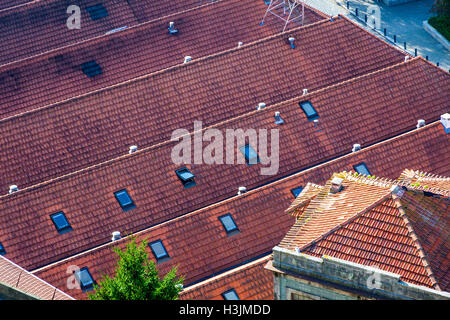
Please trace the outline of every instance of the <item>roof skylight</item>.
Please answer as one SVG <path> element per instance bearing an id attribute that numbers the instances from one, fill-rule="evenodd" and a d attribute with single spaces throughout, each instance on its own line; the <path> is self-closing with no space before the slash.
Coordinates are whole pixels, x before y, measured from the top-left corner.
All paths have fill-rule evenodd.
<path id="1" fill-rule="evenodd" d="M 87 267 L 84 267 L 79 270 L 75 271 L 75 276 L 80 285 L 81 289 L 85 292 L 93 289 L 95 282 L 92 277 Z"/>
<path id="2" fill-rule="evenodd" d="M 94 60 L 81 64 L 81 68 L 84 74 L 88 77 L 93 77 L 97 75 L 102 74 L 102 70 L 100 65 Z"/>
<path id="3" fill-rule="evenodd" d="M 195 186 L 196 184 L 195 179 L 194 181 L 195 176 L 186 168 L 182 168 L 175 171 L 178 177 L 181 181 L 182 182 L 184 187 L 187 188 L 189 188 Z"/>
<path id="4" fill-rule="evenodd" d="M 303 188 L 302 186 L 295 188 L 291 190 L 291 191 L 294 196 L 295 197 L 296 197 L 302 192 Z"/>
<path id="5" fill-rule="evenodd" d="M 132 209 L 136 207 L 133 201 L 126 190 L 127 189 L 123 189 L 114 193 L 115 196 L 120 205 L 124 211 L 127 211 Z"/>
<path id="6" fill-rule="evenodd" d="M 93 6 L 87 7 L 86 9 L 90 15 L 91 19 L 94 21 L 98 19 L 104 18 L 104 17 L 108 16 L 108 13 L 105 7 L 100 3 Z"/>
<path id="7" fill-rule="evenodd" d="M 259 163 L 259 159 L 258 155 L 254 149 L 248 144 L 239 148 L 240 150 L 243 154 L 245 158 L 247 164 L 250 165 Z"/>
<path id="8" fill-rule="evenodd" d="M 161 240 L 157 240 L 149 244 L 151 250 L 158 262 L 162 262 L 169 258 L 169 256 Z"/>
<path id="9" fill-rule="evenodd" d="M 224 300 L 240 300 L 235 290 L 233 289 L 227 291 L 223 293 L 222 292 L 222 296 Z"/>
<path id="10" fill-rule="evenodd" d="M 311 121 L 319 118 L 319 116 L 317 112 L 313 106 L 312 105 L 310 101 L 300 102 L 299 104 L 303 111 L 306 115 L 308 120 L 310 120 Z"/>
<path id="11" fill-rule="evenodd" d="M 235 222 L 230 213 L 227 214 L 220 217 L 219 218 L 219 219 L 221 222 L 227 233 L 227 234 L 234 233 L 237 231 L 239 231 L 237 226 Z"/>
<path id="12" fill-rule="evenodd" d="M 362 162 L 352 167 L 360 174 L 367 175 L 367 176 L 371 175 L 369 170 L 364 162 Z"/>
<path id="13" fill-rule="evenodd" d="M 60 234 L 65 233 L 72 230 L 72 229 L 67 219 L 62 211 L 61 211 L 54 214 L 50 215 L 50 217 L 55 226 L 57 230 Z"/>

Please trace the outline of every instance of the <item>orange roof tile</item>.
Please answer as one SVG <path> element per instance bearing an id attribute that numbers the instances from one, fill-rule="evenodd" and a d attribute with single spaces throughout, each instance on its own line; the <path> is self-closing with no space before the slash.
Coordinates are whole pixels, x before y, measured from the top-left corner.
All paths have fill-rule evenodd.
<path id="1" fill-rule="evenodd" d="M 410 184 L 413 184 L 416 188 L 420 188 L 424 190 L 431 188 L 435 188 L 439 189 L 443 191 L 450 191 L 450 178 L 417 171 L 405 169 L 402 173 L 399 179 L 400 181 L 404 181 Z M 438 192 L 436 189 L 434 192 Z"/>
<path id="2" fill-rule="evenodd" d="M 294 198 L 290 190 L 311 181 L 317 184 L 325 183 L 333 172 L 340 170 L 351 170 L 354 164 L 365 161 L 375 175 L 383 174 L 392 179 L 399 176 L 405 166 L 436 172 L 440 174 L 449 174 L 449 167 L 442 163 L 442 154 L 432 154 L 425 151 L 436 145 L 444 145 L 449 139 L 438 122 L 425 127 L 319 165 L 262 187 L 249 191 L 244 194 L 191 213 L 190 214 L 145 230 L 138 234 L 138 238 L 162 239 L 172 259 L 158 266 L 165 272 L 178 263 L 180 271 L 187 275 L 185 285 L 211 276 L 233 266 L 238 265 L 265 252 L 269 252 L 281 239 L 293 223 L 293 218 L 283 213 L 279 208 L 287 208 Z M 34 273 L 58 287 L 65 288 L 67 267 L 71 265 L 87 266 L 96 280 L 104 272 L 112 272 L 115 259 L 110 247 L 118 243 L 107 244 L 34 271 Z M 227 237 L 217 217 L 230 212 L 240 230 L 239 234 Z M 402 148 L 409 150 L 414 147 L 417 152 L 411 153 L 406 158 L 402 152 L 397 152 Z M 85 297 L 80 290 L 71 290 L 70 294 L 77 298 Z M 217 287 L 210 287 L 203 290 L 201 294 L 209 294 L 209 290 L 216 290 Z M 267 278 L 266 288 L 271 286 L 272 278 Z M 228 285 L 224 282 L 223 290 Z"/>
<path id="3" fill-rule="evenodd" d="M 169 139 L 174 129 L 182 128 L 192 130 L 194 120 L 202 120 L 205 127 L 253 110 L 259 102 L 263 101 L 268 105 L 298 96 L 302 88 L 308 88 L 310 92 L 337 82 L 403 61 L 403 54 L 342 18 L 298 28 L 286 34 L 278 35 L 212 56 L 195 60 L 189 64 L 180 65 L 119 85 L 97 91 L 82 97 L 73 98 L 66 102 L 49 106 L 6 119 L 0 120 L 0 160 L 9 165 L 0 168 L 0 173 L 3 177 L 0 188 L 5 194 L 9 184 L 15 184 L 22 188 L 116 157 L 127 151 L 130 145 L 137 145 L 141 148 Z M 386 79 L 386 88 L 373 83 L 362 91 L 384 88 L 384 92 L 377 92 L 377 96 L 367 96 L 367 103 L 374 100 L 390 105 L 400 112 L 404 112 L 405 94 L 412 101 L 406 106 L 411 116 L 416 115 L 418 109 L 426 107 L 433 111 L 424 116 L 428 122 L 433 120 L 443 112 L 437 110 L 445 109 L 448 96 L 449 75 L 438 68 L 422 63 L 418 63 L 407 79 L 415 79 L 413 83 L 405 81 L 405 77 L 399 74 L 391 79 Z M 388 89 L 394 82 L 409 88 L 415 87 L 422 80 L 421 87 L 406 91 Z M 291 49 L 286 40 L 290 34 L 301 40 L 295 50 Z M 365 132 L 368 140 L 374 135 L 388 137 L 379 126 L 374 133 Z M 356 120 L 349 120 L 348 130 L 360 127 Z M 359 107 L 358 101 L 347 96 L 348 102 Z M 370 121 L 372 115 L 366 114 L 366 120 Z M 321 151 L 317 150 L 313 155 L 317 157 Z M 409 107 L 415 100 L 416 108 Z M 434 93 L 421 95 L 422 91 Z M 384 116 L 384 111 L 380 111 L 379 117 Z M 408 118 L 401 116 L 399 122 Z M 333 38 L 333 46 L 328 45 Z M 295 64 L 295 68 L 285 68 Z"/>
<path id="4" fill-rule="evenodd" d="M 103 163 L 73 173 L 5 196 L 0 197 L 0 238 L 4 234 L 4 245 L 13 247 L 10 253 L 26 261 L 17 261 L 30 269 L 41 266 L 108 241 L 112 231 L 135 232 L 235 195 L 239 186 L 243 185 L 250 189 L 347 153 L 355 139 L 365 146 L 415 127 L 415 119 L 426 112 L 428 117 L 438 117 L 444 107 L 439 101 L 443 99 L 437 91 L 433 98 L 436 102 L 418 105 L 414 110 L 404 114 L 402 107 L 386 99 L 356 100 L 345 98 L 362 90 L 372 83 L 384 82 L 385 78 L 395 82 L 398 74 L 417 74 L 416 70 L 428 65 L 421 60 L 415 60 L 374 74 L 311 94 L 305 97 L 255 111 L 220 124 L 215 127 L 225 135 L 227 129 L 280 129 L 279 171 L 273 176 L 260 175 L 261 166 L 193 164 L 189 166 L 196 177 L 197 187 L 185 190 L 174 172 L 183 166 L 174 164 L 171 159 L 172 149 L 178 142 L 170 141 Z M 305 117 L 297 103 L 307 98 L 314 104 L 326 126 L 319 132 L 315 132 L 313 126 Z M 64 211 L 73 228 L 71 232 L 59 236 L 48 216 L 59 211 Z M 123 188 L 127 189 L 137 206 L 132 212 L 123 212 L 113 194 Z M 398 94 L 414 93 L 421 96 L 423 88 L 421 83 L 428 78 L 423 77 L 416 80 L 417 90 L 411 90 L 409 85 L 403 90 L 399 85 Z M 274 109 L 280 111 L 286 121 L 282 127 L 275 125 L 273 118 Z M 343 123 L 355 122 L 362 128 L 351 131 L 341 130 Z M 361 103 L 365 104 L 367 112 L 349 113 L 353 108 L 360 109 Z M 33 240 L 37 234 L 46 234 L 39 243 Z M 384 132 L 374 133 L 380 125 L 385 128 Z M 391 117 L 385 117 L 381 111 L 391 111 Z M 384 116 L 377 119 L 372 116 L 379 113 Z M 411 103 L 403 106 L 409 111 Z"/>
<path id="5" fill-rule="evenodd" d="M 273 274 L 264 268 L 270 257 L 266 256 L 257 260 L 231 270 L 189 287 L 184 290 L 180 295 L 180 300 L 223 300 L 222 294 L 227 291 L 233 289 L 235 290 L 240 300 L 273 300 Z"/>
<path id="6" fill-rule="evenodd" d="M 2 256 L 0 256 L 0 283 L 8 286 L 38 299 L 51 300 L 74 300 L 70 296 L 40 279 Z"/>
<path id="7" fill-rule="evenodd" d="M 335 194 L 329 193 L 331 178 L 323 189 L 309 205 L 279 245 L 288 249 L 299 248 L 301 252 L 320 257 L 326 255 L 369 266 L 375 266 L 389 272 L 400 274 L 403 281 L 434 288 L 440 290 L 440 283 L 446 288 L 449 282 L 447 274 L 450 252 L 448 244 L 448 235 L 450 231 L 448 212 L 450 208 L 449 193 L 443 196 L 427 194 L 409 185 L 406 192 L 392 193 L 391 187 L 397 185 L 396 181 L 377 178 L 355 177 L 351 172 L 332 175 L 343 179 L 343 190 Z"/>
<path id="8" fill-rule="evenodd" d="M 259 22 L 266 8 L 263 2 L 252 2 L 244 6 L 241 0 L 215 1 L 215 2 L 137 25 L 124 30 L 107 35 L 103 35 L 48 52 L 31 58 L 14 62 L 0 67 L 0 97 L 1 103 L 0 118 L 4 118 L 109 86 L 179 64 L 183 63 L 184 56 L 189 55 L 196 59 L 236 47 L 239 40 L 248 43 L 280 32 L 279 21 L 270 21 L 261 27 Z M 89 78 L 81 71 L 81 64 L 94 60 L 101 66 L 103 74 Z M 323 16 L 307 8 L 305 15 L 305 24 L 323 20 Z M 179 33 L 175 36 L 169 35 L 167 28 L 170 21 L 174 21 Z"/>

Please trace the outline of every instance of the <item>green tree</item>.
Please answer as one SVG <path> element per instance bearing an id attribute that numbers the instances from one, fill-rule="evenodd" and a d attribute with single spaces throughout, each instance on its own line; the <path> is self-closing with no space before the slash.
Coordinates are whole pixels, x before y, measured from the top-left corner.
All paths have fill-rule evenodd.
<path id="1" fill-rule="evenodd" d="M 435 0 L 435 1 L 432 7 L 431 11 L 435 13 L 439 16 L 446 17 L 450 17 L 450 0 Z"/>
<path id="2" fill-rule="evenodd" d="M 104 274 L 98 284 L 94 288 L 95 292 L 88 295 L 89 299 L 94 300 L 177 300 L 182 289 L 182 284 L 185 277 L 176 277 L 177 270 L 175 266 L 161 279 L 157 268 L 154 262 L 149 259 L 147 248 L 147 240 L 143 240 L 141 244 L 137 247 L 136 240 L 133 236 L 130 242 L 126 244 L 126 249 L 122 251 L 117 247 L 113 249 L 118 256 L 116 271 L 114 278 Z"/>

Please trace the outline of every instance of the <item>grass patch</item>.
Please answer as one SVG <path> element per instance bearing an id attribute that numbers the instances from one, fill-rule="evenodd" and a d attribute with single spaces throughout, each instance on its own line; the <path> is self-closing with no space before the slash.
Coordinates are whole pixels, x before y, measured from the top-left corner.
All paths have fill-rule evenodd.
<path id="1" fill-rule="evenodd" d="M 449 41 L 450 41 L 450 17 L 446 16 L 436 16 L 438 17 L 433 17 L 429 18 L 428 23 L 432 26 L 440 33 Z"/>

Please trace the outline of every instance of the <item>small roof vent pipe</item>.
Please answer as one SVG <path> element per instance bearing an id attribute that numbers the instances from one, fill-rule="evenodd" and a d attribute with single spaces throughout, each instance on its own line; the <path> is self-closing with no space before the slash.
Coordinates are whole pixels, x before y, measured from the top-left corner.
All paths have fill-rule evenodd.
<path id="1" fill-rule="evenodd" d="M 361 150 L 361 145 L 359 144 L 354 144 L 353 147 L 352 152 L 355 152 Z"/>
<path id="2" fill-rule="evenodd" d="M 185 56 L 184 61 L 184 63 L 187 63 L 191 61 L 192 59 L 192 57 L 190 56 Z"/>
<path id="3" fill-rule="evenodd" d="M 115 241 L 116 241 L 121 239 L 121 235 L 119 231 L 114 231 L 112 234 L 112 239 L 110 240 Z"/>
<path id="4" fill-rule="evenodd" d="M 290 37 L 288 40 L 292 49 L 295 49 L 295 45 L 294 44 L 295 38 L 294 37 Z"/>
<path id="5" fill-rule="evenodd" d="M 9 194 L 11 194 L 15 192 L 19 191 L 19 189 L 17 185 L 10 185 L 9 188 Z"/>
<path id="6" fill-rule="evenodd" d="M 444 128 L 446 134 L 450 133 L 450 114 L 448 113 L 444 113 L 446 114 L 441 115 L 441 117 L 440 121 Z"/>
<path id="7" fill-rule="evenodd" d="M 238 47 L 242 47 L 243 43 L 244 42 L 238 42 Z"/>
<path id="8" fill-rule="evenodd" d="M 257 109 L 257 110 L 261 110 L 265 108 L 266 106 L 266 104 L 262 102 L 258 104 Z"/>
<path id="9" fill-rule="evenodd" d="M 131 145 L 133 146 L 130 146 L 129 150 L 129 154 L 136 152 L 138 149 L 139 148 L 135 145 Z"/>
<path id="10" fill-rule="evenodd" d="M 303 89 L 303 95 L 304 95 L 308 94 L 308 89 Z"/>
<path id="11" fill-rule="evenodd" d="M 246 187 L 241 186 L 241 187 L 238 188 L 238 195 L 240 195 L 246 193 Z"/>
<path id="12" fill-rule="evenodd" d="M 178 32 L 177 28 L 176 30 L 175 27 L 174 22 L 170 22 L 169 25 L 168 29 L 170 34 L 177 34 Z"/>
<path id="13" fill-rule="evenodd" d="M 415 127 L 420 128 L 425 126 L 425 120 L 421 119 L 419 121 L 418 119 L 417 126 Z"/>

